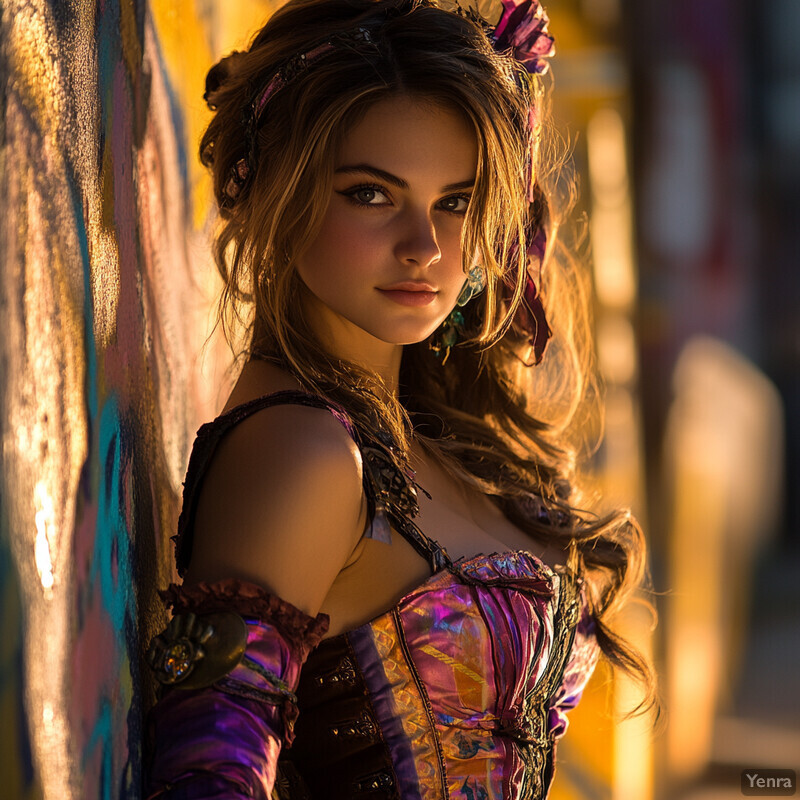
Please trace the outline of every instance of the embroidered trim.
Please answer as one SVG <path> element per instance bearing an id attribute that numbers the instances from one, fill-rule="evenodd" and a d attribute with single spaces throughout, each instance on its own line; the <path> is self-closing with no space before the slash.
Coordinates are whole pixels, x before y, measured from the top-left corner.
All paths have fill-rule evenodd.
<path id="1" fill-rule="evenodd" d="M 335 685 L 339 685 L 354 686 L 357 678 L 354 663 L 352 657 L 346 656 L 340 660 L 336 667 L 324 673 L 314 676 L 314 686 L 321 687 Z"/>
<path id="2" fill-rule="evenodd" d="M 548 713 L 551 699 L 557 691 L 572 648 L 580 611 L 580 588 L 582 579 L 568 568 L 557 569 L 559 577 L 558 602 L 553 614 L 553 636 L 546 670 L 525 700 L 525 710 L 518 736 L 521 741 L 529 741 L 530 745 L 522 749 L 526 765 L 524 782 L 532 784 L 533 796 L 539 796 L 546 788 L 554 756 L 554 742 L 547 729 Z"/>
<path id="3" fill-rule="evenodd" d="M 426 689 L 412 656 L 406 637 L 401 616 L 396 606 L 390 611 L 397 635 L 397 639 L 406 662 L 406 666 L 410 672 L 419 695 L 423 703 L 430 728 L 430 732 L 436 749 L 437 760 L 440 770 L 442 793 L 443 798 L 449 796 L 447 773 L 441 739 L 436 728 L 436 720 L 432 705 Z"/>
<path id="4" fill-rule="evenodd" d="M 341 721 L 329 726 L 329 731 L 332 736 L 336 738 L 352 738 L 357 737 L 366 738 L 371 741 L 376 741 L 378 737 L 378 730 L 377 725 L 372 715 L 364 708 L 356 719 L 349 719 Z"/>
<path id="5" fill-rule="evenodd" d="M 378 791 L 388 791 L 395 788 L 395 783 L 393 775 L 390 771 L 384 769 L 356 779 L 352 785 L 352 790 L 357 793 L 364 793 Z"/>

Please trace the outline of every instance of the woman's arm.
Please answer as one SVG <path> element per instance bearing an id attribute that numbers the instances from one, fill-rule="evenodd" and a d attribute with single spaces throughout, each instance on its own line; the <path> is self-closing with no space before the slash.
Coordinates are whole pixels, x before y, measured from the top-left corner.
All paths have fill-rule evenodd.
<path id="1" fill-rule="evenodd" d="M 185 583 L 205 582 L 234 577 L 255 582 L 311 616 L 315 615 L 364 529 L 366 509 L 362 489 L 360 452 L 346 430 L 325 410 L 286 405 L 260 411 L 237 425 L 220 443 L 202 485 L 194 528 L 194 548 Z"/>
<path id="2" fill-rule="evenodd" d="M 359 453 L 346 431 L 324 410 L 282 406 L 256 414 L 233 429 L 220 444 L 202 485 L 194 531 L 193 554 L 184 586 L 171 588 L 164 597 L 177 613 L 170 628 L 153 642 L 152 657 L 159 679 L 168 683 L 167 691 L 150 714 L 151 754 L 146 798 L 270 797 L 280 747 L 291 743 L 296 707 L 293 694 L 303 661 L 327 628 L 323 616 L 314 618 L 337 575 L 346 562 L 365 526 Z M 187 632 L 192 632 L 204 654 L 183 678 L 174 674 L 186 669 Z"/>

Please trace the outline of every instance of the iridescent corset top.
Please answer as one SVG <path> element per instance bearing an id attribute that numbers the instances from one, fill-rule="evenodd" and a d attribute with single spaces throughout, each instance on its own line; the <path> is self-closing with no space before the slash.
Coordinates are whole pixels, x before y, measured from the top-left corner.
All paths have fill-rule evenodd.
<path id="1" fill-rule="evenodd" d="M 545 797 L 552 777 L 555 742 L 567 729 L 564 712 L 576 704 L 596 661 L 597 649 L 579 578 L 565 568 L 554 571 L 527 552 L 515 552 L 475 557 L 438 572 L 387 612 L 355 630 L 323 641 L 305 663 L 298 692 L 300 714 L 293 747 L 282 754 L 282 778 L 291 796 L 292 776 L 299 772 L 312 798 L 432 798 L 496 799 Z"/>

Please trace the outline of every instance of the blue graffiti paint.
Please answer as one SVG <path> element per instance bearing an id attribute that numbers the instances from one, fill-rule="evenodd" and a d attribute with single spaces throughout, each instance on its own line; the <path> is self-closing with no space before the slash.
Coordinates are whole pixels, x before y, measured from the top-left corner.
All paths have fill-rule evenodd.
<path id="1" fill-rule="evenodd" d="M 103 466 L 100 472 L 101 484 L 98 488 L 98 508 L 94 548 L 89 578 L 91 585 L 99 580 L 103 605 L 110 615 L 117 641 L 125 651 L 125 618 L 135 616 L 131 565 L 130 536 L 127 523 L 123 515 L 124 501 L 121 490 L 121 468 L 120 445 L 121 423 L 115 394 L 111 394 L 106 400 L 101 411 L 98 434 L 98 462 Z"/>
<path id="2" fill-rule="evenodd" d="M 104 700 L 100 709 L 97 719 L 88 739 L 82 758 L 83 769 L 85 770 L 88 762 L 97 747 L 101 747 L 101 763 L 100 784 L 96 797 L 100 800 L 111 800 L 113 754 L 112 737 L 112 715 L 109 702 Z"/>

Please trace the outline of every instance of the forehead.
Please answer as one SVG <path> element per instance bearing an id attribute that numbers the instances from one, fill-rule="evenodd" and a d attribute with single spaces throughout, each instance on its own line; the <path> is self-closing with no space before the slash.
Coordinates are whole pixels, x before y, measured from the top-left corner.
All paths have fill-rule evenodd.
<path id="1" fill-rule="evenodd" d="M 392 173 L 404 179 L 427 177 L 441 179 L 443 183 L 454 183 L 475 177 L 478 158 L 477 138 L 472 124 L 463 113 L 451 107 L 427 99 L 406 95 L 399 95 L 383 99 L 370 107 L 344 137 L 338 152 L 334 168 L 361 163 L 366 163 Z"/>

